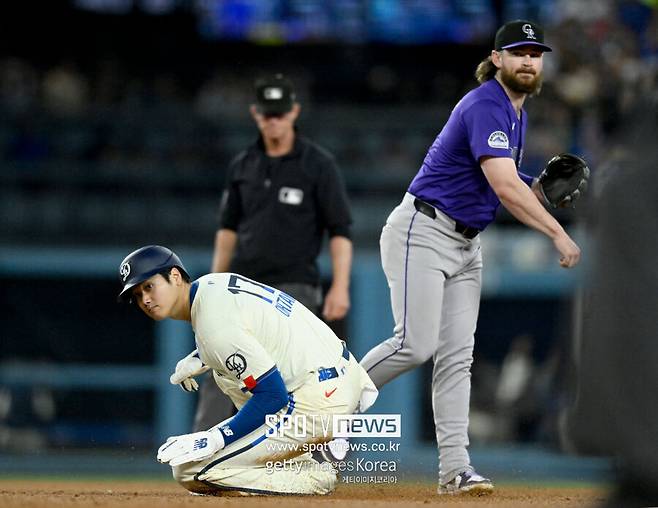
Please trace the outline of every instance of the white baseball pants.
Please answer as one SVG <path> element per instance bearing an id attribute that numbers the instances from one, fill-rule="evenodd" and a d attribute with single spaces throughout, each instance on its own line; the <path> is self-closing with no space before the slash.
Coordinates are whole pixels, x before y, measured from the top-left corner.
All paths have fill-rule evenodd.
<path id="1" fill-rule="evenodd" d="M 335 366 L 337 377 L 319 381 L 318 372 L 310 372 L 306 383 L 289 395 L 289 405 L 278 414 L 289 414 L 293 422 L 300 424 L 281 435 L 267 435 L 268 428 L 263 425 L 248 435 L 232 443 L 209 458 L 202 461 L 188 463 L 172 468 L 174 478 L 190 491 L 198 493 L 214 493 L 236 491 L 241 494 L 327 494 L 333 491 L 337 482 L 337 472 L 326 463 L 320 464 L 311 457 L 304 445 L 332 440 L 331 425 L 333 415 L 352 414 L 358 406 L 362 393 L 376 391 L 372 382 L 358 362 L 349 354 L 349 361 L 342 357 Z M 273 461 L 278 466 L 275 471 L 272 466 Z M 306 426 L 304 430 L 301 425 L 303 420 Z"/>

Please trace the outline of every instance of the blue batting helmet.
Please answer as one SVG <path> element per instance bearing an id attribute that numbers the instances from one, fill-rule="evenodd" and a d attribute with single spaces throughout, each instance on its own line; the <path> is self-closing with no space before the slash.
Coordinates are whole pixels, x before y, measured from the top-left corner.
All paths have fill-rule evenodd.
<path id="1" fill-rule="evenodd" d="M 176 267 L 189 278 L 189 276 L 180 259 L 175 253 L 166 247 L 154 245 L 149 245 L 136 250 L 127 256 L 120 265 L 119 270 L 119 278 L 123 287 L 118 297 L 118 302 L 123 302 L 130 301 L 132 294 L 130 290 L 137 285 L 157 274 L 173 267 Z"/>

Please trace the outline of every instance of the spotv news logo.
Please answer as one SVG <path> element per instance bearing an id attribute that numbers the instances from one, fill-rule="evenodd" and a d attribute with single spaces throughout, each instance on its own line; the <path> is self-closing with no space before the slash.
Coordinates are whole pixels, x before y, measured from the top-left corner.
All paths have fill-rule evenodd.
<path id="1" fill-rule="evenodd" d="M 267 415 L 265 421 L 267 436 L 277 436 L 292 435 L 297 438 L 309 437 L 313 438 L 318 437 L 346 438 L 359 437 L 401 437 L 401 414 L 335 415 L 298 415 Z"/>
<path id="2" fill-rule="evenodd" d="M 401 437 L 401 415 L 383 414 L 374 414 L 370 415 L 346 415 L 334 416 L 332 424 L 333 438 L 341 437 L 343 438 L 358 437 Z"/>

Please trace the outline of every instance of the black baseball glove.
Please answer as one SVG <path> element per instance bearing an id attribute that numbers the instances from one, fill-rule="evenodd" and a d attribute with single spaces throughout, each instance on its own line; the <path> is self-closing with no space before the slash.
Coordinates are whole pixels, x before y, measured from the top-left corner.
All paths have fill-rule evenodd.
<path id="1" fill-rule="evenodd" d="M 575 155 L 567 153 L 562 153 L 549 160 L 545 168 L 541 173 L 538 178 L 539 187 L 544 198 L 548 204 L 555 208 L 560 208 L 573 206 L 574 202 L 586 192 L 590 171 L 585 160 Z"/>

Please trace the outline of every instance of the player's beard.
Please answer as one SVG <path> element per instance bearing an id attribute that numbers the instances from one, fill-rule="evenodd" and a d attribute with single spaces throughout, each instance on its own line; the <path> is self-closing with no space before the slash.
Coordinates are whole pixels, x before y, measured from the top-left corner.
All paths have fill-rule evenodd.
<path id="1" fill-rule="evenodd" d="M 530 81 L 520 79 L 517 75 L 521 71 L 509 71 L 503 67 L 500 75 L 502 82 L 511 90 L 517 93 L 523 93 L 531 95 L 537 95 L 541 89 L 542 83 L 542 73 L 534 73 L 534 78 Z"/>

